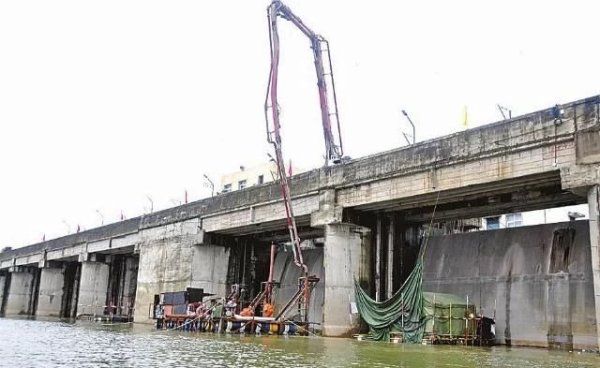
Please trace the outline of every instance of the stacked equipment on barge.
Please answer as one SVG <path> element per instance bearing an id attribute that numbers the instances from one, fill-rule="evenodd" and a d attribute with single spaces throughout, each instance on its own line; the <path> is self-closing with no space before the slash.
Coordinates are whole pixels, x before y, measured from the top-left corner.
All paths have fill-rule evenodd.
<path id="1" fill-rule="evenodd" d="M 153 307 L 153 317 L 156 321 L 156 328 L 160 330 L 179 330 L 193 332 L 234 333 L 244 333 L 278 335 L 308 335 L 308 323 L 267 317 L 237 314 L 238 307 L 236 302 L 232 309 L 228 308 L 229 304 L 225 302 L 225 298 L 212 298 L 202 303 L 203 296 L 213 294 L 204 294 L 202 289 L 195 289 L 189 288 L 185 291 L 163 293 L 155 297 L 156 303 Z M 191 298 L 192 291 L 199 297 Z"/>

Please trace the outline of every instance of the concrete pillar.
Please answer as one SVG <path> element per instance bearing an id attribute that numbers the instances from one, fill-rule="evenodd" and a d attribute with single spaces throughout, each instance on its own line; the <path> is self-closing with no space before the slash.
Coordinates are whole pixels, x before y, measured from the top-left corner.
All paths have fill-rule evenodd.
<path id="1" fill-rule="evenodd" d="M 32 269 L 25 267 L 17 267 L 13 270 L 11 270 L 10 283 L 8 290 L 8 294 L 6 297 L 6 302 L 4 311 L 6 315 L 31 315 L 33 312 L 33 294 L 35 289 L 36 275 Z"/>
<path id="2" fill-rule="evenodd" d="M 325 279 L 321 281 L 325 283 L 323 314 L 323 336 L 348 336 L 357 332 L 359 325 L 359 317 L 355 302 L 354 280 L 356 279 L 365 284 L 368 282 L 370 271 L 368 265 L 371 261 L 368 256 L 370 249 L 370 229 L 350 224 L 331 224 L 325 226 L 324 266 L 325 272 Z"/>
<path id="3" fill-rule="evenodd" d="M 229 249 L 223 246 L 211 245 L 199 245 L 194 247 L 194 251 L 192 269 L 192 287 L 203 288 L 205 292 L 225 296 L 227 293 L 227 276 L 229 265 Z"/>
<path id="4" fill-rule="evenodd" d="M 588 199 L 590 232 L 590 239 L 592 270 L 594 290 L 596 324 L 597 331 L 598 349 L 600 349 L 600 185 L 593 185 L 588 192 Z"/>
<path id="5" fill-rule="evenodd" d="M 386 283 L 387 293 L 387 299 L 391 298 L 394 292 L 393 284 L 394 264 L 394 253 L 395 231 L 395 220 L 393 215 L 390 216 L 388 231 L 388 239 L 387 270 L 387 279 Z"/>
<path id="6" fill-rule="evenodd" d="M 61 315 L 62 302 L 64 290 L 64 271 L 63 267 L 46 267 L 41 269 L 39 290 L 38 299 L 38 304 L 36 312 L 36 316 L 53 317 L 60 317 Z"/>
<path id="7" fill-rule="evenodd" d="M 77 316 L 90 315 L 103 315 L 106 302 L 108 288 L 109 274 L 109 265 L 101 262 L 96 262 L 87 261 L 82 262 L 79 287 L 77 309 Z"/>
<path id="8" fill-rule="evenodd" d="M 381 263 L 382 251 L 382 220 L 380 215 L 378 213 L 376 220 L 376 225 L 375 264 L 375 301 L 382 301 L 381 275 L 382 261 Z"/>

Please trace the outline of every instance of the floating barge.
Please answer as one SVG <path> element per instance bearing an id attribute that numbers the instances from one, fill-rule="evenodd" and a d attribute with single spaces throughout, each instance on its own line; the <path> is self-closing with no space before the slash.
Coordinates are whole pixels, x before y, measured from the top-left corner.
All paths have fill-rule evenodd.
<path id="1" fill-rule="evenodd" d="M 184 315 L 170 315 L 157 320 L 157 329 L 161 330 L 177 330 L 193 332 L 201 332 L 224 333 L 254 334 L 259 335 L 265 334 L 272 335 L 308 335 L 307 323 L 295 322 L 290 321 L 280 322 L 264 317 L 244 317 L 240 316 L 228 317 L 215 317 L 205 320 L 191 317 Z"/>
<path id="2" fill-rule="evenodd" d="M 282 320 L 274 317 L 256 316 L 246 316 L 237 313 L 237 304 L 230 308 L 226 307 L 225 298 L 213 298 L 203 302 L 204 296 L 210 296 L 214 294 L 205 294 L 202 289 L 187 288 L 187 291 L 162 293 L 155 297 L 155 303 L 152 307 L 152 316 L 156 321 L 156 329 L 161 330 L 176 330 L 194 332 L 199 332 L 267 335 L 308 335 L 310 323 L 290 320 Z M 197 305 L 202 305 L 204 309 L 199 313 L 192 312 Z"/>

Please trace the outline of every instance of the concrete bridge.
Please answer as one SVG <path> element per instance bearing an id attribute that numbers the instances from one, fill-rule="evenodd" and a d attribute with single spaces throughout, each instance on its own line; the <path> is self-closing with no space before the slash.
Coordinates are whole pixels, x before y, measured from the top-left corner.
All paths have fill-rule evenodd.
<path id="1" fill-rule="evenodd" d="M 312 319 L 318 322 L 324 336 L 345 336 L 357 330 L 359 317 L 352 310 L 354 277 L 381 299 L 397 290 L 411 269 L 419 241 L 435 210 L 436 246 L 430 246 L 424 284 L 440 292 L 469 293 L 477 306 L 491 311 L 490 300 L 504 307 L 506 300 L 513 300 L 498 319 L 498 342 L 509 344 L 598 348 L 600 334 L 599 184 L 600 180 L 600 95 L 533 113 L 351 161 L 338 166 L 321 168 L 291 177 L 295 213 L 307 253 L 314 254 L 312 269 L 321 277 L 311 309 Z M 0 287 L 3 314 L 71 317 L 102 314 L 106 305 L 116 305 L 122 314 L 133 314 L 135 322 L 150 322 L 148 310 L 156 293 L 202 286 L 206 291 L 224 295 L 231 284 L 244 284 L 248 299 L 255 294 L 267 275 L 269 243 L 286 240 L 284 212 L 277 183 L 268 183 L 25 247 L 0 253 Z M 485 281 L 491 297 L 483 298 L 472 281 L 465 290 L 448 247 L 461 239 L 440 230 L 458 220 L 583 203 L 589 204 L 590 221 L 578 222 L 572 253 L 580 256 L 571 258 L 556 243 L 556 229 L 567 224 L 540 230 L 528 241 L 541 245 L 535 258 L 519 259 L 525 246 L 507 230 L 480 232 L 479 248 L 490 249 L 485 267 L 500 269 L 477 278 Z M 281 296 L 294 285 L 288 252 L 282 247 L 277 259 Z M 526 318 L 529 299 L 536 300 L 536 311 L 545 317 L 523 331 L 509 322 Z M 475 267 L 481 261 L 468 251 L 461 253 L 463 268 Z M 511 294 L 513 282 L 536 285 L 531 293 Z M 564 263 L 558 269 L 553 261 L 561 250 Z M 553 309 L 558 300 L 566 306 Z"/>

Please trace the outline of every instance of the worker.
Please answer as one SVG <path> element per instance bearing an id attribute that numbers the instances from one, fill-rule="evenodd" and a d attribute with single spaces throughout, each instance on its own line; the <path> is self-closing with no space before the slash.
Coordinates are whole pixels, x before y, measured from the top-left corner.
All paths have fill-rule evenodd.
<path id="1" fill-rule="evenodd" d="M 235 313 L 237 306 L 236 300 L 233 298 L 231 298 L 225 305 L 226 315 L 229 316 L 233 316 Z"/>
<path id="2" fill-rule="evenodd" d="M 188 306 L 186 315 L 189 317 L 196 317 L 196 315 L 194 303 L 189 303 Z"/>
<path id="3" fill-rule="evenodd" d="M 240 313 L 241 316 L 246 317 L 250 317 L 254 316 L 254 312 L 253 307 L 252 309 L 250 305 L 246 306 L 248 307 L 243 308 L 241 312 Z"/>
<path id="4" fill-rule="evenodd" d="M 196 316 L 200 317 L 200 318 L 204 315 L 205 311 L 205 307 L 204 303 L 199 302 L 198 304 L 197 302 L 197 308 L 196 306 L 195 312 Z"/>
<path id="5" fill-rule="evenodd" d="M 265 303 L 263 307 L 263 317 L 272 317 L 274 313 L 274 307 L 273 305 L 269 303 Z"/>

